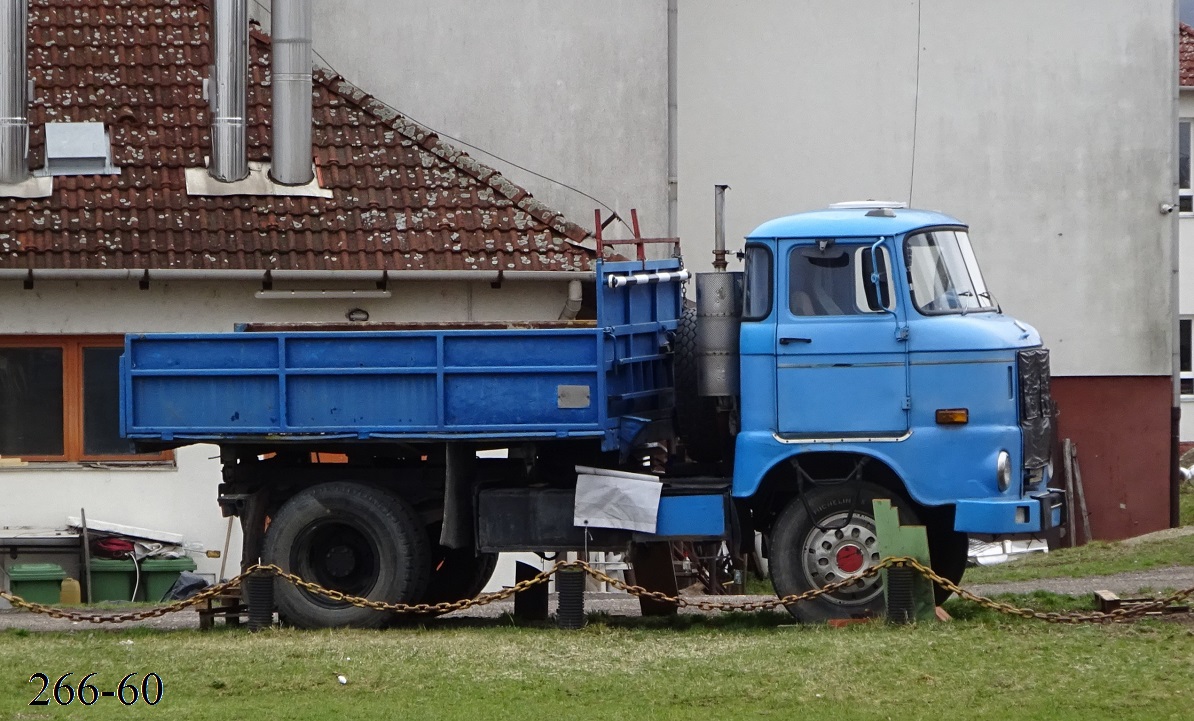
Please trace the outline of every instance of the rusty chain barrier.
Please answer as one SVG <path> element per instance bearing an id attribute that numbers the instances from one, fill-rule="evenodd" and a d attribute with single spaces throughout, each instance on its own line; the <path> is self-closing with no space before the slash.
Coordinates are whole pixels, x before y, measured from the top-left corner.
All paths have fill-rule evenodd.
<path id="1" fill-rule="evenodd" d="M 592 577 L 633 596 L 705 611 L 735 611 L 750 612 L 775 609 L 813 599 L 875 576 L 887 568 L 911 568 L 933 583 L 967 600 L 1002 614 L 1060 624 L 1110 623 L 1134 620 L 1194 596 L 1194 587 L 1149 602 L 1109 611 L 1041 612 L 986 598 L 960 587 L 911 557 L 888 557 L 858 575 L 798 594 L 757 601 L 732 602 L 728 601 L 694 600 L 647 589 L 613 577 L 582 561 L 560 561 L 533 577 L 495 592 L 453 602 L 406 604 L 372 600 L 325 588 L 271 564 L 254 565 L 238 576 L 207 588 L 190 598 L 150 609 L 110 614 L 77 611 L 28 601 L 8 592 L 0 592 L 0 597 L 10 602 L 12 606 L 56 618 L 97 624 L 136 621 L 159 617 L 205 603 L 239 588 L 249 575 L 260 572 L 282 579 L 308 592 L 334 601 L 379 611 L 412 614 L 441 614 L 484 605 L 509 598 L 522 591 L 546 582 L 561 569 L 579 568 Z"/>

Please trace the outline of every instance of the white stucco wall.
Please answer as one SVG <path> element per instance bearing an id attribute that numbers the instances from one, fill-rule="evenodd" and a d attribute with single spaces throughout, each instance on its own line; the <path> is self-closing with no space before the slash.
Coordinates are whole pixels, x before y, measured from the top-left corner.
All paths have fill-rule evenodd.
<path id="1" fill-rule="evenodd" d="M 737 241 L 762 220 L 843 200 L 890 198 L 948 212 L 969 223 L 988 282 L 1006 311 L 1037 326 L 1053 351 L 1053 372 L 1062 375 L 1169 375 L 1171 367 L 1170 308 L 1171 221 L 1157 207 L 1173 198 L 1174 13 L 1172 0 L 1074 0 L 967 3 L 950 0 L 873 0 L 848 3 L 778 0 L 733 4 L 708 0 L 684 0 L 679 13 L 679 144 L 680 230 L 689 257 L 704 267 L 711 243 L 713 183 L 733 186 L 727 202 L 728 238 Z"/>
<path id="2" fill-rule="evenodd" d="M 370 311 L 371 320 L 442 320 L 557 319 L 567 296 L 566 282 L 508 282 L 498 290 L 485 283 L 393 283 L 391 299 L 331 301 L 258 300 L 253 297 L 259 283 L 154 283 L 142 292 L 135 283 L 38 281 L 32 290 L 24 290 L 19 282 L 0 283 L 0 334 L 120 334 L 128 332 L 213 332 L 230 330 L 236 322 L 343 322 L 345 311 L 358 306 Z M 220 474 L 217 447 L 204 445 L 178 449 L 175 465 L 117 469 L 96 464 L 38 464 L 0 469 L 0 527 L 60 528 L 83 507 L 88 518 L 183 534 L 186 541 L 213 550 L 223 550 L 227 520 L 222 518 L 215 500 Z M 234 573 L 240 561 L 239 525 L 234 525 L 228 569 Z M 219 572 L 220 560 L 197 556 L 198 571 L 214 577 Z M 46 557 L 71 569 L 72 558 Z"/>
<path id="3" fill-rule="evenodd" d="M 598 3 L 572 0 L 355 0 L 314 3 L 314 49 L 344 77 L 416 120 L 603 200 L 629 220 L 629 209 L 638 208 L 645 235 L 666 235 L 667 221 L 667 0 L 608 0 Z M 590 228 L 596 203 L 580 194 L 471 149 L 464 148 L 576 222 Z M 254 12 L 268 26 L 268 15 L 254 6 Z"/>

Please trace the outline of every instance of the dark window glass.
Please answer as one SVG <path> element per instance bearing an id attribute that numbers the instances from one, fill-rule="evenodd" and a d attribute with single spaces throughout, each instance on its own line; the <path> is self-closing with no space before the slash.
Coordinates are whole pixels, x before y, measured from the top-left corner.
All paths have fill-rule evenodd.
<path id="1" fill-rule="evenodd" d="M 748 246 L 746 250 L 743 313 L 744 320 L 762 320 L 770 314 L 772 302 L 772 274 L 771 252 L 764 246 Z"/>
<path id="2" fill-rule="evenodd" d="M 1191 319 L 1183 319 L 1179 321 L 1180 367 L 1180 372 L 1190 372 L 1192 369 L 1191 346 Z"/>
<path id="3" fill-rule="evenodd" d="M 1179 189 L 1191 189 L 1190 167 L 1191 155 L 1191 148 L 1190 135 L 1191 123 L 1187 121 L 1179 122 Z"/>
<path id="4" fill-rule="evenodd" d="M 855 313 L 855 277 L 850 249 L 832 245 L 822 250 L 815 246 L 803 246 L 794 248 L 790 256 L 790 308 L 793 315 L 802 316 L 846 315 Z"/>
<path id="5" fill-rule="evenodd" d="M 11 348 L 0 348 L 0 456 L 55 456 L 64 454 L 63 363 L 63 351 L 59 348 Z"/>
<path id="6" fill-rule="evenodd" d="M 792 314 L 798 316 L 862 315 L 874 313 L 893 306 L 890 291 L 890 273 L 885 250 L 880 249 L 879 269 L 881 305 L 871 278 L 870 245 L 839 245 L 822 241 L 817 245 L 801 245 L 792 250 L 789 262 L 789 306 Z"/>
<path id="7" fill-rule="evenodd" d="M 134 452 L 130 443 L 121 438 L 119 430 L 119 359 L 124 349 L 117 347 L 93 347 L 83 349 L 83 451 L 86 456 L 130 454 Z"/>

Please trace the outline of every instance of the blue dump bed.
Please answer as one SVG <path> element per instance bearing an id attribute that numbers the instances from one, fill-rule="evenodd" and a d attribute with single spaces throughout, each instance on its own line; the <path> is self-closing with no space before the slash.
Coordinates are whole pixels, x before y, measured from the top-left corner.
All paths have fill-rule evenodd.
<path id="1" fill-rule="evenodd" d="M 429 325 L 416 330 L 320 332 L 236 332 L 217 334 L 144 334 L 127 336 L 121 366 L 121 420 L 124 436 L 135 441 L 178 446 L 193 442 L 304 442 L 337 439 L 477 439 L 600 438 L 606 450 L 626 449 L 647 432 L 669 422 L 673 400 L 672 364 L 667 349 L 681 312 L 680 260 L 605 262 L 597 270 L 597 323 L 583 328 L 564 325 L 508 329 L 468 329 Z"/>

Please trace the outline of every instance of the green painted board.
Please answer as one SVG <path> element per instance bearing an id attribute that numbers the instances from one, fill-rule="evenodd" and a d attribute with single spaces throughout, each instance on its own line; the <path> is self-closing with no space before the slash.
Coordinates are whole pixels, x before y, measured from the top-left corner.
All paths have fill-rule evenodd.
<path id="1" fill-rule="evenodd" d="M 930 557 L 925 526 L 905 526 L 900 524 L 898 509 L 893 507 L 889 499 L 875 499 L 873 504 L 880 557 L 901 556 L 913 557 L 926 566 L 930 566 Z M 917 621 L 936 620 L 933 583 L 913 570 L 912 582 L 913 619 Z M 884 587 L 885 602 L 888 596 L 887 570 L 881 572 Z"/>

